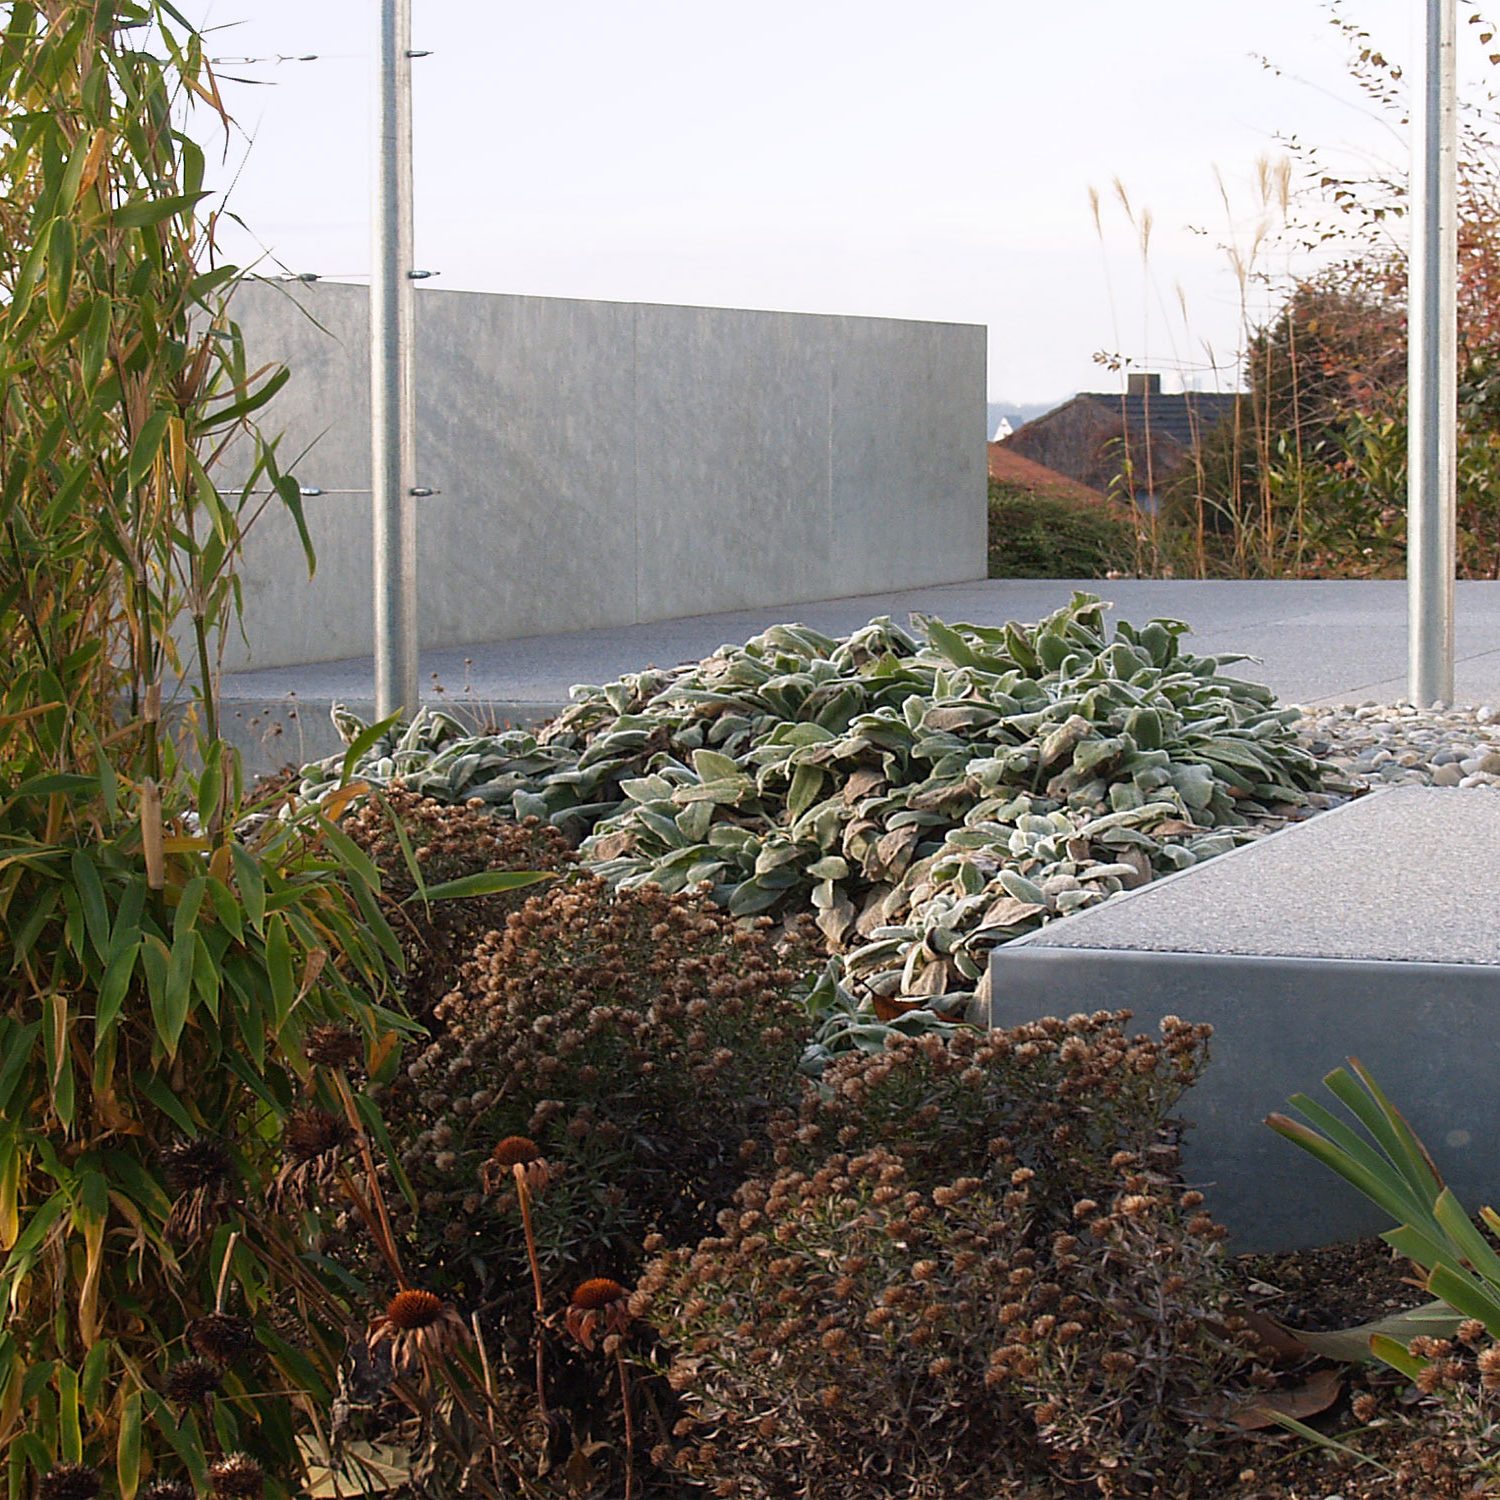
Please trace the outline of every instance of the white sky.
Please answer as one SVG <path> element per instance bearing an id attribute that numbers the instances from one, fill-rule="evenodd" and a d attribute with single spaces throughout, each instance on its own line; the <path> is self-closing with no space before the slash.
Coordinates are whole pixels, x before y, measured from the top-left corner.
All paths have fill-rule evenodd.
<path id="1" fill-rule="evenodd" d="M 1214 177 L 1225 177 L 1242 241 L 1255 221 L 1255 160 L 1277 152 L 1277 132 L 1401 159 L 1405 143 L 1368 113 L 1342 72 L 1343 45 L 1319 0 L 924 0 L 764 0 L 752 7 L 684 0 L 415 0 L 414 46 L 436 54 L 416 63 L 417 264 L 442 272 L 437 287 L 953 320 L 988 324 L 992 400 L 1041 401 L 1118 382 L 1091 361 L 1096 349 L 1124 351 L 1142 368 L 1195 368 L 1197 382 L 1212 387 L 1203 345 L 1227 358 L 1236 345 L 1239 293 L 1222 247 L 1231 232 Z M 230 205 L 288 268 L 344 277 L 368 271 L 374 0 L 191 0 L 184 12 L 218 27 L 208 49 L 215 56 L 320 53 L 323 61 L 220 68 L 274 82 L 274 87 L 225 86 L 228 101 L 255 145 L 236 140 L 220 181 L 240 170 Z M 1409 57 L 1417 0 L 1351 0 L 1351 12 L 1389 56 Z M 1111 185 L 1117 177 L 1155 223 L 1147 272 Z M 1106 195 L 1102 246 L 1087 203 L 1090 185 Z M 1254 53 L 1265 53 L 1301 82 L 1265 72 Z M 232 232 L 225 242 L 243 260 L 251 248 Z"/>

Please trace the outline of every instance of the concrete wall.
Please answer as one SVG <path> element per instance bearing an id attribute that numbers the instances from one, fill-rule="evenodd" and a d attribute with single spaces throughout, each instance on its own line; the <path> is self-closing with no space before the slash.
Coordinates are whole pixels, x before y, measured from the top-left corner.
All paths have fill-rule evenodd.
<path id="1" fill-rule="evenodd" d="M 985 329 L 973 326 L 422 290 L 416 296 L 418 483 L 442 492 L 418 502 L 420 620 L 423 646 L 455 645 L 981 578 L 986 566 Z M 283 434 L 279 457 L 308 486 L 366 491 L 370 485 L 367 292 L 358 286 L 247 284 L 234 299 L 252 363 L 285 362 L 293 375 L 266 415 L 266 430 Z M 319 561 L 310 582 L 290 522 L 268 509 L 246 546 L 243 573 L 247 646 L 231 642 L 225 665 L 263 667 L 365 655 L 371 650 L 369 494 L 309 496 L 305 506 Z"/>

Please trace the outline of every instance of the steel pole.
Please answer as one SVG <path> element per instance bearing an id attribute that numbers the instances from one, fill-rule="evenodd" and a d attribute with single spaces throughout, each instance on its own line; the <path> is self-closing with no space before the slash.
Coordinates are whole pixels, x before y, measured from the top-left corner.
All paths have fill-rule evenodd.
<path id="1" fill-rule="evenodd" d="M 375 696 L 377 718 L 399 712 L 409 717 L 419 709 L 416 573 L 414 406 L 411 355 L 413 340 L 413 206 L 411 92 L 411 0 L 380 0 L 377 103 L 377 148 L 374 202 L 374 247 L 370 306 Z"/>
<path id="2" fill-rule="evenodd" d="M 1411 238 L 1409 257 L 1408 482 L 1408 540 L 1409 698 L 1420 706 L 1453 701 L 1455 640 L 1457 369 L 1456 0 L 1420 0 L 1419 64 L 1412 91 Z"/>

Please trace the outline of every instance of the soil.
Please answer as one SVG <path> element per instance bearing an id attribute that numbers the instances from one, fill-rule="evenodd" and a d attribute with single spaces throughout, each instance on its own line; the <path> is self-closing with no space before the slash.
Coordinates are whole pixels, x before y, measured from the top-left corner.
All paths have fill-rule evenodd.
<path id="1" fill-rule="evenodd" d="M 1337 1399 L 1325 1411 L 1302 1418 L 1308 1427 L 1362 1455 L 1364 1459 L 1324 1448 L 1275 1428 L 1245 1435 L 1245 1465 L 1231 1500 L 1473 1500 L 1500 1495 L 1500 1484 L 1460 1472 L 1463 1464 L 1438 1424 L 1413 1399 L 1405 1380 L 1380 1366 L 1335 1366 L 1291 1356 L 1279 1363 L 1283 1391 L 1305 1389 L 1317 1381 L 1319 1371 L 1337 1370 L 1341 1388 Z M 1250 1308 L 1289 1329 L 1315 1332 L 1351 1327 L 1433 1300 L 1413 1279 L 1413 1268 L 1377 1238 L 1295 1252 L 1237 1256 L 1230 1265 Z M 1372 1395 L 1379 1404 L 1373 1418 L 1362 1422 L 1351 1410 L 1355 1396 Z"/>
<path id="2" fill-rule="evenodd" d="M 1315 1332 L 1350 1327 L 1433 1300 L 1412 1278 L 1412 1268 L 1377 1237 L 1357 1242 L 1277 1254 L 1244 1255 L 1236 1258 L 1232 1267 L 1251 1305 L 1289 1327 Z"/>

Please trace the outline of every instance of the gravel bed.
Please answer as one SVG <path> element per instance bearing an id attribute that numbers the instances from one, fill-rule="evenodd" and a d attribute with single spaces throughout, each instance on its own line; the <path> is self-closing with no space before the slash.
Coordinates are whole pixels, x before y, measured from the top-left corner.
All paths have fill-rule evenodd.
<path id="1" fill-rule="evenodd" d="M 1329 791 L 1310 799 L 1314 807 L 1332 806 L 1365 792 L 1395 785 L 1412 784 L 1446 787 L 1500 787 L 1500 710 L 1489 704 L 1420 709 L 1408 703 L 1383 705 L 1368 701 L 1355 705 L 1304 707 L 1295 728 L 1311 752 L 1326 762 L 1330 770 Z"/>

